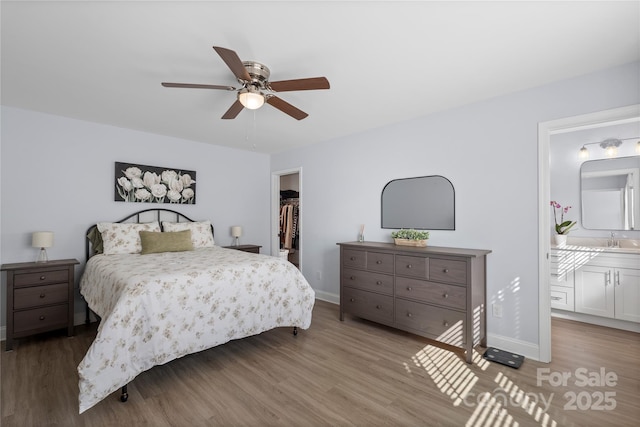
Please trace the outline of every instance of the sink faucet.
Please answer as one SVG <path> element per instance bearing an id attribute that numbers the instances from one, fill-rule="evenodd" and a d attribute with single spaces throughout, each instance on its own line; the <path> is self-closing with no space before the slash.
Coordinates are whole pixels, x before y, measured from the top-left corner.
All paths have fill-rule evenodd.
<path id="1" fill-rule="evenodd" d="M 610 239 L 607 246 L 613 248 L 618 247 L 618 243 L 615 239 L 615 232 L 612 231 L 610 235 Z"/>

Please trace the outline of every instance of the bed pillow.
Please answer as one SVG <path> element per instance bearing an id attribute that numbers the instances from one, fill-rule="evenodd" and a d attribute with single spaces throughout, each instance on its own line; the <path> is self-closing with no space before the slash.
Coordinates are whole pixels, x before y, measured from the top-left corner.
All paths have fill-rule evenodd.
<path id="1" fill-rule="evenodd" d="M 191 230 L 183 230 L 185 231 L 171 232 L 164 232 L 142 231 L 139 232 L 141 240 L 141 254 L 146 254 L 166 252 L 174 252 L 189 251 L 193 250 L 193 246 L 191 238 Z"/>
<path id="2" fill-rule="evenodd" d="M 163 231 L 169 232 L 173 232 L 187 230 L 191 230 L 191 237 L 194 248 L 213 247 L 214 245 L 214 241 L 211 222 L 207 220 L 208 221 L 190 222 L 179 222 L 175 223 L 162 221 Z"/>
<path id="3" fill-rule="evenodd" d="M 161 231 L 158 221 L 148 223 L 105 223 L 107 222 L 97 223 L 97 227 L 101 234 L 103 243 L 103 252 L 105 255 L 118 254 L 137 254 L 141 252 L 141 243 L 139 231 Z"/>

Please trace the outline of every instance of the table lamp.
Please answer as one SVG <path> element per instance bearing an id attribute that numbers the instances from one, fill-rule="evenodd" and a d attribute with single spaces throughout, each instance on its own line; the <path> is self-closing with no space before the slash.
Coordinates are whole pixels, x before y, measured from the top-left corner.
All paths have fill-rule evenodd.
<path id="1" fill-rule="evenodd" d="M 242 227 L 240 226 L 232 226 L 231 229 L 231 234 L 235 239 L 235 246 L 239 246 L 239 238 L 242 234 Z"/>
<path id="2" fill-rule="evenodd" d="M 49 231 L 41 231 L 37 232 L 32 232 L 32 247 L 39 247 L 40 251 L 36 262 L 48 262 L 48 258 L 46 248 L 53 247 L 54 233 Z"/>

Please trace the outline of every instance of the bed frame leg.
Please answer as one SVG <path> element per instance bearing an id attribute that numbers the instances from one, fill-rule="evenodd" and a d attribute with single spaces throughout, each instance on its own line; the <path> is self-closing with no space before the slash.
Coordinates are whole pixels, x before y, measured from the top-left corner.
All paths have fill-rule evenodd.
<path id="1" fill-rule="evenodd" d="M 298 330 L 297 326 L 294 326 L 293 329 L 293 335 L 296 336 L 297 336 L 298 332 Z"/>
<path id="2" fill-rule="evenodd" d="M 128 400 L 128 396 L 127 387 L 129 385 L 124 385 L 121 390 L 121 394 L 120 399 L 121 402 L 125 402 Z"/>

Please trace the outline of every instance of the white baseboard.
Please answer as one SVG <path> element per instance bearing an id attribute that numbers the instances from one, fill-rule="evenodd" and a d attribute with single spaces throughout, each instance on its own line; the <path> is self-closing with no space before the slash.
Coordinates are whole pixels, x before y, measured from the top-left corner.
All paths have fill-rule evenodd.
<path id="1" fill-rule="evenodd" d="M 488 333 L 487 336 L 487 344 L 488 346 L 497 348 L 525 356 L 527 358 L 538 361 L 540 360 L 539 355 L 539 345 L 507 337 Z"/>
<path id="2" fill-rule="evenodd" d="M 315 292 L 316 296 L 316 299 L 328 302 L 335 304 L 339 304 L 340 303 L 340 299 L 339 294 L 330 293 L 316 290 Z"/>
<path id="3" fill-rule="evenodd" d="M 577 321 L 607 327 L 640 333 L 640 323 L 631 322 L 622 320 L 590 315 L 581 313 L 552 309 L 551 316 L 558 318 Z"/>

